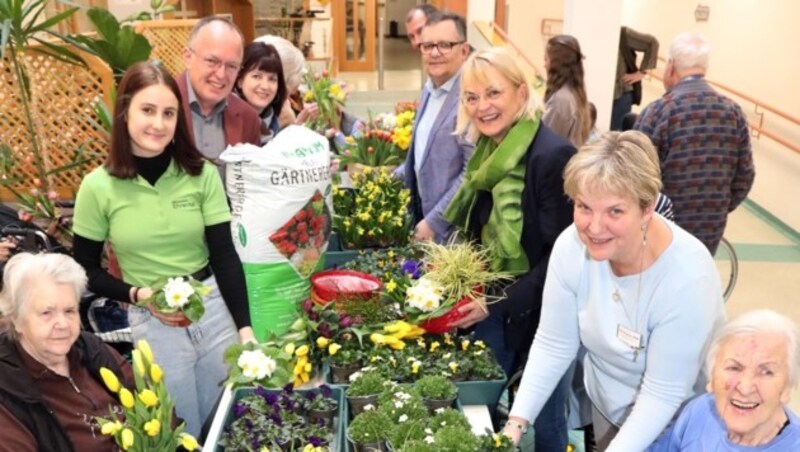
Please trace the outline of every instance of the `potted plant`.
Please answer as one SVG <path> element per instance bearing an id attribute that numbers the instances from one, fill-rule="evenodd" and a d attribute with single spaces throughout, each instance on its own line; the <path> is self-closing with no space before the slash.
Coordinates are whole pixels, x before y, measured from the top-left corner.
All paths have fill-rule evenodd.
<path id="1" fill-rule="evenodd" d="M 404 308 L 410 319 L 417 323 L 430 333 L 439 334 L 449 331 L 451 322 L 459 319 L 464 315 L 457 309 L 463 305 L 479 299 L 484 305 L 501 300 L 499 297 L 489 296 L 483 293 L 483 288 L 511 278 L 511 274 L 491 270 L 491 250 L 470 242 L 460 242 L 452 239 L 446 244 L 438 244 L 432 241 L 420 243 L 424 255 L 422 259 L 425 263 L 426 272 L 407 289 Z"/>
<path id="2" fill-rule="evenodd" d="M 388 416 L 382 412 L 375 410 L 369 410 L 361 413 L 355 417 L 348 427 L 347 432 L 348 439 L 353 445 L 356 452 L 379 451 L 387 451 L 386 442 L 392 423 Z"/>
<path id="3" fill-rule="evenodd" d="M 471 428 L 470 424 L 464 414 L 452 408 L 447 408 L 437 411 L 436 414 L 430 419 L 429 426 L 434 433 L 445 427 L 457 427 L 464 430 L 470 430 Z"/>
<path id="4" fill-rule="evenodd" d="M 428 436 L 423 440 L 416 440 L 418 439 L 411 440 L 405 443 L 403 447 L 396 449 L 399 452 L 439 452 L 439 449 L 433 444 L 434 440 L 432 436 Z M 428 443 L 428 438 L 430 439 Z"/>
<path id="5" fill-rule="evenodd" d="M 496 433 L 487 428 L 486 430 L 486 434 L 479 437 L 481 445 L 480 450 L 489 452 L 512 452 L 517 450 L 517 446 L 512 441 L 510 437 L 502 433 Z"/>
<path id="6" fill-rule="evenodd" d="M 452 407 L 458 395 L 458 389 L 452 381 L 445 377 L 440 375 L 429 375 L 423 377 L 416 381 L 415 386 L 422 397 L 425 404 L 432 413 L 437 409 Z"/>
<path id="7" fill-rule="evenodd" d="M 438 450 L 452 452 L 472 452 L 480 450 L 480 441 L 476 435 L 468 428 L 465 429 L 459 426 L 449 426 L 439 429 L 434 435 L 434 444 Z"/>
<path id="8" fill-rule="evenodd" d="M 352 341 L 345 343 L 351 345 L 346 345 L 339 349 L 339 344 L 335 343 L 331 343 L 328 347 L 328 354 L 327 361 L 329 364 L 331 375 L 331 382 L 335 384 L 347 384 L 351 375 L 359 370 L 362 364 L 360 358 L 361 353 L 359 349 L 352 345 Z"/>
<path id="9" fill-rule="evenodd" d="M 322 419 L 328 425 L 333 425 L 333 420 L 338 410 L 338 402 L 332 396 L 333 392 L 330 386 L 324 384 L 316 389 L 309 390 L 305 393 L 305 397 L 303 401 L 306 414 L 310 422 L 313 422 Z"/>
<path id="10" fill-rule="evenodd" d="M 384 412 L 391 420 L 395 424 L 400 424 L 408 422 L 416 422 L 428 418 L 428 411 L 415 387 L 406 385 L 401 385 L 393 384 L 386 387 L 379 397 L 378 402 L 378 410 Z"/>
<path id="11" fill-rule="evenodd" d="M 368 405 L 376 406 L 379 394 L 383 391 L 387 380 L 379 373 L 372 371 L 359 373 L 353 375 L 355 376 L 348 388 L 346 393 L 351 415 L 355 416 L 365 411 L 365 407 Z"/>
<path id="12" fill-rule="evenodd" d="M 428 418 L 417 420 L 394 424 L 388 436 L 388 444 L 392 450 L 399 451 L 410 441 L 419 440 L 423 440 L 428 434 L 433 432 L 428 427 Z"/>

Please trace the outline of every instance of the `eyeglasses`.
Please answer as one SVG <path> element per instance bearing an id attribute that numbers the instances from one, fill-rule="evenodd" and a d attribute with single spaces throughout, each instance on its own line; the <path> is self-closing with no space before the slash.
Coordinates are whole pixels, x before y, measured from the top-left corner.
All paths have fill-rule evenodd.
<path id="1" fill-rule="evenodd" d="M 201 56 L 193 49 L 189 47 L 189 51 L 200 58 L 203 62 L 207 69 L 215 71 L 224 65 L 225 71 L 226 73 L 233 74 L 237 73 L 241 68 L 241 64 L 232 62 L 224 62 L 216 57 L 210 56 Z"/>
<path id="2" fill-rule="evenodd" d="M 423 42 L 418 45 L 422 53 L 427 54 L 431 53 L 435 48 L 438 49 L 440 54 L 448 54 L 452 50 L 454 46 L 459 45 L 464 43 L 464 41 L 442 41 L 438 42 Z"/>
<path id="3" fill-rule="evenodd" d="M 465 92 L 461 99 L 463 104 L 469 107 L 473 107 L 477 106 L 482 96 L 483 97 L 487 102 L 493 102 L 499 99 L 506 91 L 496 88 L 488 88 L 483 96 L 478 94 L 469 92 Z"/>

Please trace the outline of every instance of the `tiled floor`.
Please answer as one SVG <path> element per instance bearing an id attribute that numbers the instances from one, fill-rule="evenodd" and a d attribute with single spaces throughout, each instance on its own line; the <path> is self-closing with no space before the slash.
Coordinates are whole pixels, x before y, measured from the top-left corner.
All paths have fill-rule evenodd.
<path id="1" fill-rule="evenodd" d="M 729 317 L 755 308 L 770 308 L 786 314 L 800 324 L 800 244 L 796 231 L 787 233 L 767 215 L 763 215 L 758 208 L 747 202 L 730 215 L 725 237 L 733 244 L 739 258 L 739 267 L 737 283 L 726 306 Z M 421 85 L 419 68 L 385 72 L 385 91 L 377 91 L 377 73 L 341 73 L 341 77 L 348 82 L 352 90 L 348 109 L 365 116 L 368 109 L 377 112 L 389 111 L 396 100 L 408 100 L 417 96 Z M 800 412 L 800 393 L 796 388 L 790 404 L 796 412 Z M 409 64 L 413 64 L 413 53 L 410 58 L 407 51 L 402 56 Z M 754 141 L 754 151 L 758 152 L 759 141 Z M 768 173 L 760 172 L 757 177 L 769 177 Z M 720 262 L 721 269 L 727 268 L 727 263 Z M 395 46 L 405 42 L 395 41 Z"/>

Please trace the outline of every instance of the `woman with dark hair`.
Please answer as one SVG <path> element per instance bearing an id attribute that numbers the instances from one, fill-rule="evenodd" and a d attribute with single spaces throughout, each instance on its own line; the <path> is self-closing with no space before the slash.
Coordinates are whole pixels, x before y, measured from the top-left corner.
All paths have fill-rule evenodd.
<path id="1" fill-rule="evenodd" d="M 557 35 L 550 39 L 547 44 L 545 54 L 545 68 L 547 72 L 547 81 L 544 99 L 546 103 L 545 111 L 542 121 L 557 133 L 571 142 L 576 148 L 580 148 L 586 141 L 591 131 L 592 125 L 591 115 L 584 82 L 584 71 L 582 63 L 583 56 L 577 39 L 569 35 Z"/>
<path id="2" fill-rule="evenodd" d="M 134 340 L 145 339 L 152 345 L 156 361 L 164 368 L 166 386 L 175 399 L 177 414 L 185 420 L 188 433 L 198 434 L 205 419 L 211 412 L 221 390 L 219 384 L 228 374 L 222 357 L 225 349 L 239 339 L 245 342 L 253 338 L 242 266 L 232 242 L 230 226 L 231 216 L 217 169 L 200 154 L 191 141 L 176 82 L 162 66 L 152 62 L 143 62 L 130 67 L 120 82 L 114 112 L 111 147 L 105 164 L 84 177 L 77 195 L 74 219 L 74 256 L 88 274 L 90 290 L 102 296 L 131 303 L 129 318 Z M 189 274 L 212 290 L 203 300 L 205 312 L 199 321 L 191 324 L 182 313 L 165 314 L 138 303 L 149 298 L 157 281 Z M 112 246 L 121 267 L 121 279 L 113 276 L 101 267 L 101 253 L 106 241 Z"/>
<path id="3" fill-rule="evenodd" d="M 234 85 L 234 91 L 257 111 L 261 119 L 261 144 L 263 145 L 270 141 L 280 130 L 278 119 L 281 109 L 287 97 L 287 89 L 280 57 L 276 49 L 271 45 L 260 42 L 253 42 L 245 47 L 242 67 Z"/>

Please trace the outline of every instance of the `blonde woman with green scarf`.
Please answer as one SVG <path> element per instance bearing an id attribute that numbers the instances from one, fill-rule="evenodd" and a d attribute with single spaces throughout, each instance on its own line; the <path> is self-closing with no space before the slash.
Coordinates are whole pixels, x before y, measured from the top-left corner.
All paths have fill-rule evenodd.
<path id="1" fill-rule="evenodd" d="M 477 301 L 460 309 L 467 315 L 451 326 L 461 328 L 475 327 L 475 333 L 491 347 L 507 374 L 523 367 L 538 324 L 547 265 L 551 249 L 558 235 L 572 223 L 572 206 L 563 190 L 563 169 L 576 150 L 571 144 L 540 122 L 535 99 L 523 72 L 511 54 L 502 47 L 474 52 L 462 67 L 461 100 L 456 133 L 464 133 L 476 143 L 475 151 L 468 164 L 464 181 L 445 212 L 445 218 L 470 238 L 487 246 L 493 251 L 493 268 L 512 273 L 516 279 L 503 287 L 488 288 L 492 294 L 506 297 L 504 301 L 487 307 Z M 566 450 L 567 440 L 565 409 L 566 385 L 559 385 L 535 422 L 537 451 Z"/>

